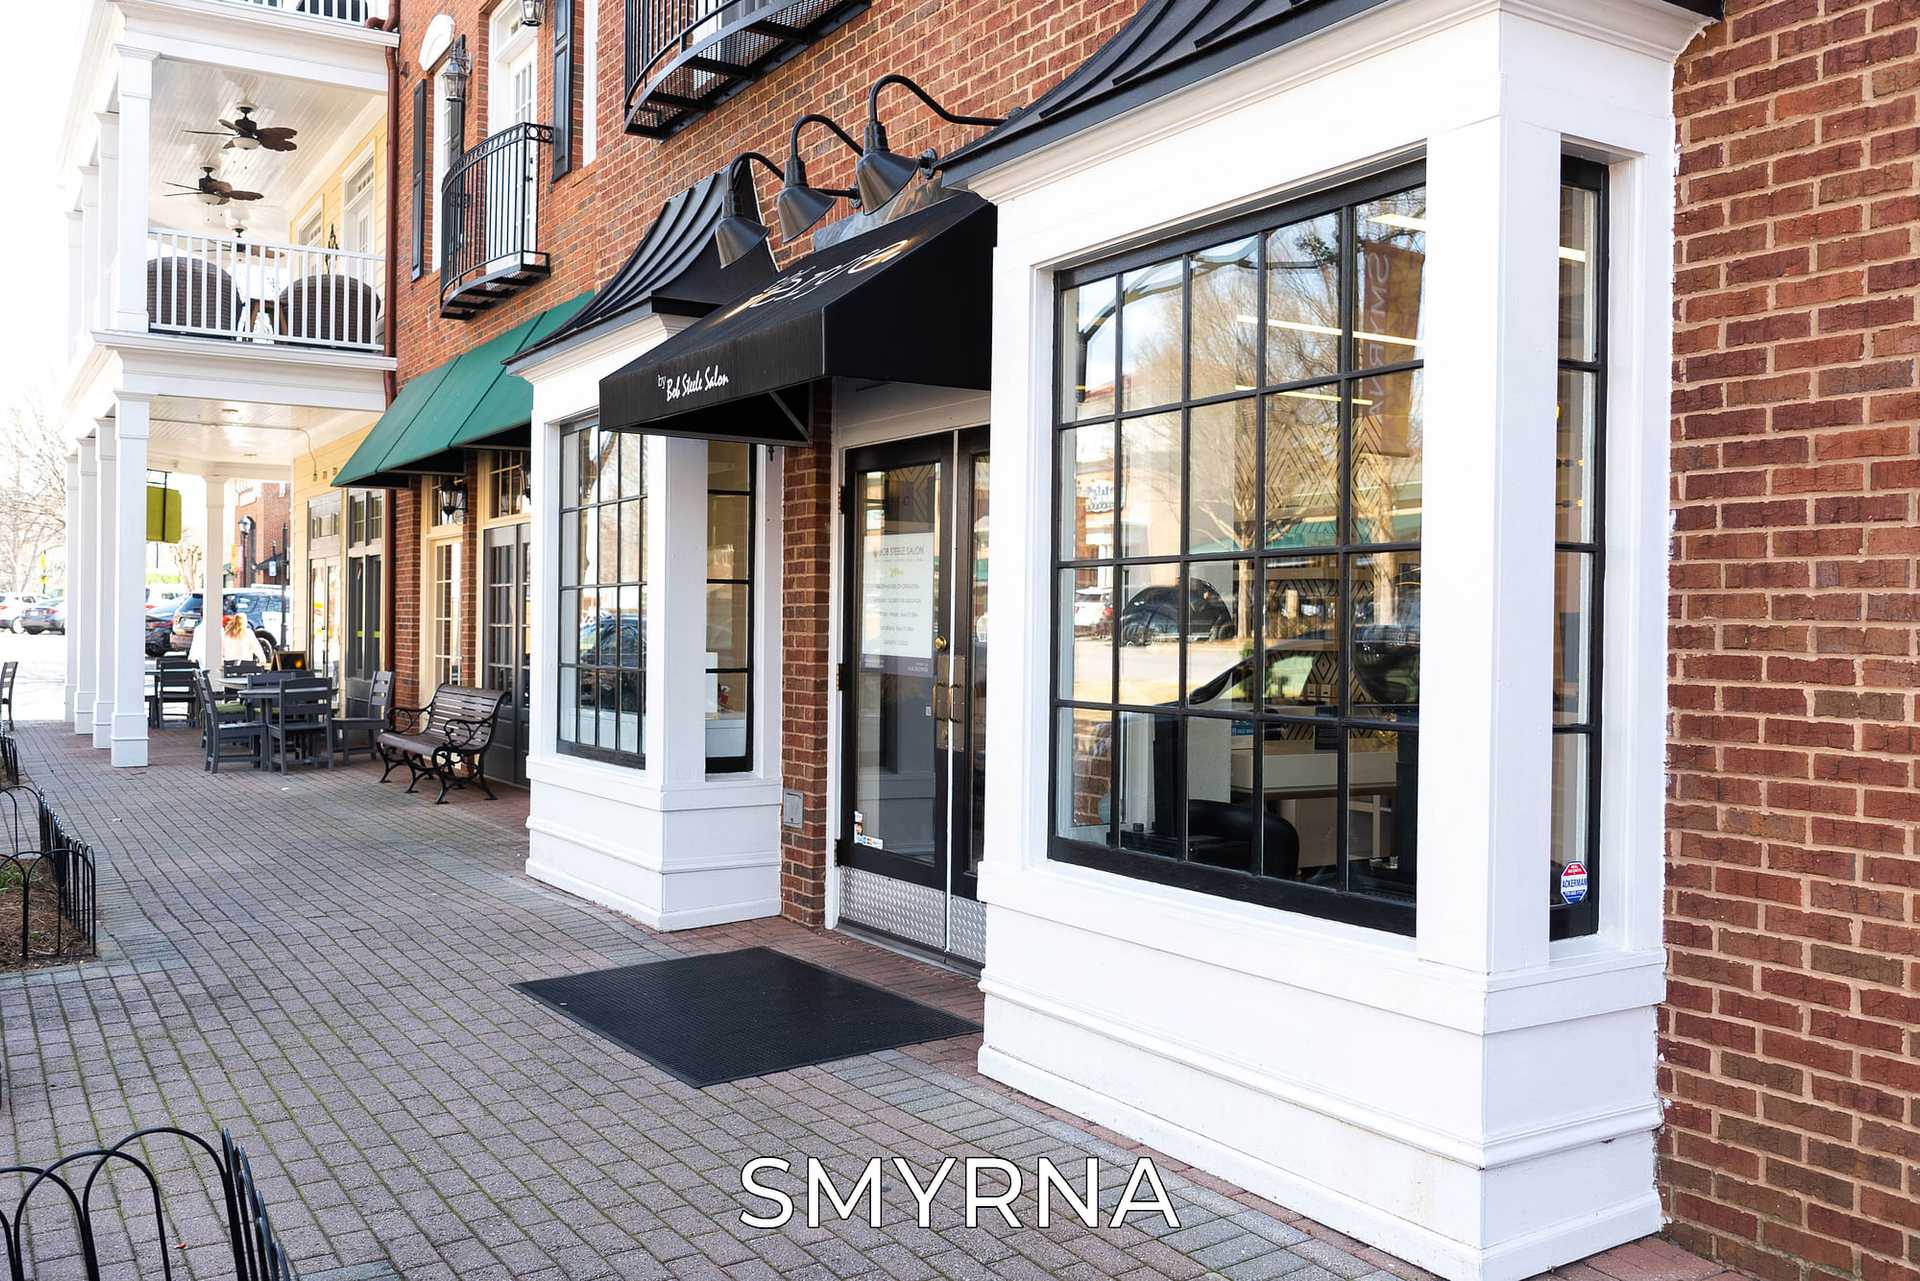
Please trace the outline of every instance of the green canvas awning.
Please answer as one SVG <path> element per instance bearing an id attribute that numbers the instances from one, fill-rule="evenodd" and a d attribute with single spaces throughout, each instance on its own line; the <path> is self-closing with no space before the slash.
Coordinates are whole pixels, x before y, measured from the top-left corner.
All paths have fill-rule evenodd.
<path id="1" fill-rule="evenodd" d="M 466 471 L 465 450 L 526 444 L 523 433 L 531 421 L 532 387 L 525 380 L 507 373 L 500 363 L 559 329 L 593 297 L 591 290 L 538 315 L 447 362 L 409 380 L 334 479 L 334 486 L 402 488 L 421 475 L 460 475 Z"/>

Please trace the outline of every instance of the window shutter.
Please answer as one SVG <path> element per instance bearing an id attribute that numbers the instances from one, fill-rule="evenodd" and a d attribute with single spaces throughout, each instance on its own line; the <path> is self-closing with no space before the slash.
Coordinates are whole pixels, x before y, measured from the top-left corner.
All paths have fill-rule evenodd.
<path id="1" fill-rule="evenodd" d="M 428 104 L 428 81 L 424 78 L 415 85 L 413 108 L 411 265 L 412 278 L 417 279 L 423 274 L 426 243 L 426 192 Z"/>
<path id="2" fill-rule="evenodd" d="M 557 0 L 552 12 L 553 58 L 553 143 L 552 178 L 556 181 L 572 169 L 574 91 L 573 52 L 574 0 Z"/>

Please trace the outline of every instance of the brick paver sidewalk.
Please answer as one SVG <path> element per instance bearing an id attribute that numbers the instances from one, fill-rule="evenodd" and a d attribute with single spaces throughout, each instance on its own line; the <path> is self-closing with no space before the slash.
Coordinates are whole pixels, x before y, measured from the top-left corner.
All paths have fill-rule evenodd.
<path id="1" fill-rule="evenodd" d="M 192 731 L 157 733 L 152 768 L 118 772 L 59 725 L 22 725 L 27 766 L 78 828 L 107 854 L 100 887 L 105 927 L 100 961 L 0 979 L 9 1159 L 36 1160 L 162 1123 L 210 1134 L 227 1125 L 253 1150 L 275 1218 L 303 1276 L 404 1276 L 408 1281 L 585 1278 L 1117 1278 L 1350 1279 L 1420 1271 L 1163 1158 L 1158 1161 L 1183 1224 L 1089 1230 L 1065 1214 L 1040 1231 L 1029 1192 L 1015 1231 L 992 1214 L 966 1229 L 956 1179 L 940 1194 L 931 1230 L 914 1225 L 905 1193 L 888 1183 L 887 1219 L 757 1231 L 741 1224 L 740 1167 L 756 1155 L 828 1161 L 846 1188 L 871 1156 L 900 1154 L 924 1176 L 945 1157 L 1003 1156 L 1029 1172 L 1042 1154 L 1071 1170 L 1098 1155 L 1110 1180 L 1124 1180 L 1135 1150 L 1124 1140 L 984 1080 L 972 1068 L 977 1036 L 695 1091 L 512 990 L 518 981 L 754 943 L 789 951 L 978 1019 L 980 998 L 970 980 L 847 939 L 772 921 L 663 936 L 525 878 L 524 797 L 507 788 L 493 805 L 469 793 L 440 808 L 361 767 L 292 775 L 200 771 Z M 1654 1238 L 1564 1270 L 1591 1281 L 1703 1281 L 1721 1270 Z M 170 1189 L 170 1207 L 187 1207 L 172 1243 L 197 1276 L 217 1276 L 220 1246 L 210 1204 Z M 73 1233 L 45 1229 L 32 1239 L 41 1277 L 77 1275 Z M 132 1210 L 127 1231 L 108 1234 L 107 1255 L 124 1263 L 152 1231 Z"/>

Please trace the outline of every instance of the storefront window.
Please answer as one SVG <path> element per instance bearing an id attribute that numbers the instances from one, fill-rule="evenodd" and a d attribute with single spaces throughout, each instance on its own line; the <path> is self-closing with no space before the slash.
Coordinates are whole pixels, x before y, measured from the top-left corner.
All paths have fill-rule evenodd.
<path id="1" fill-rule="evenodd" d="M 562 433 L 559 517 L 559 662 L 558 751 L 638 767 L 644 765 L 643 736 L 646 604 L 645 551 L 646 484 L 643 437 L 603 431 L 591 425 Z"/>
<path id="2" fill-rule="evenodd" d="M 495 519 L 521 514 L 525 508 L 527 484 L 524 456 L 516 453 L 497 452 L 492 454 L 488 475 L 490 498 L 490 513 Z"/>
<path id="3" fill-rule="evenodd" d="M 1598 792 L 1601 742 L 1598 685 L 1601 669 L 1600 607 L 1604 548 L 1605 262 L 1605 168 L 1594 163 L 1569 160 L 1564 167 L 1559 238 L 1559 340 L 1556 472 L 1556 507 L 1552 692 L 1553 737 L 1550 897 L 1551 938 L 1591 935 L 1597 929 Z"/>
<path id="4" fill-rule="evenodd" d="M 752 645 L 752 534 L 755 514 L 757 449 L 747 444 L 716 442 L 709 445 L 707 516 L 706 762 L 709 773 L 738 772 L 751 768 L 750 704 Z"/>
<path id="5" fill-rule="evenodd" d="M 434 544 L 430 553 L 432 620 L 430 635 L 429 672 L 435 685 L 458 684 L 460 680 L 458 611 L 460 600 L 460 539 L 448 539 Z"/>
<path id="6" fill-rule="evenodd" d="M 1426 203 L 1418 166 L 1059 276 L 1054 857 L 1137 877 L 1407 933 L 1414 927 L 1420 631 Z"/>

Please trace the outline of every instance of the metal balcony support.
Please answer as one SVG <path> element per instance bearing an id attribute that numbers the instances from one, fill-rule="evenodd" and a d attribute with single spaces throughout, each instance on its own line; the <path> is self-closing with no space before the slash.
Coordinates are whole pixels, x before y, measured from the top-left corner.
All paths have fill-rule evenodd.
<path id="1" fill-rule="evenodd" d="M 447 174 L 439 193 L 441 315 L 464 319 L 538 282 L 550 273 L 550 257 L 539 235 L 538 199 L 546 184 L 554 129 L 548 125 L 520 122 L 492 135 L 465 153 Z"/>
<path id="2" fill-rule="evenodd" d="M 652 138 L 667 138 L 867 8 L 870 0 L 626 0 L 626 131 Z"/>

